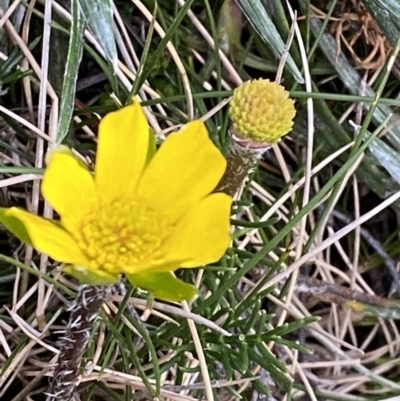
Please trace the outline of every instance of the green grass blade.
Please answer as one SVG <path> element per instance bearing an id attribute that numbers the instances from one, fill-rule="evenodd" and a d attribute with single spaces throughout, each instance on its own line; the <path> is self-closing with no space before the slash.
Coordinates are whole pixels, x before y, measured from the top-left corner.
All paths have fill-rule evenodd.
<path id="1" fill-rule="evenodd" d="M 100 44 L 101 44 L 106 56 L 107 60 L 111 62 L 115 72 L 117 69 L 118 58 L 115 37 L 113 30 L 113 21 L 112 2 L 109 0 L 80 0 L 80 3 L 89 26 L 94 33 Z"/>
<path id="2" fill-rule="evenodd" d="M 69 131 L 73 111 L 79 66 L 82 58 L 83 50 L 83 37 L 85 26 L 85 20 L 79 5 L 78 0 L 72 0 L 71 7 L 71 12 L 72 18 L 70 36 L 69 46 L 62 90 L 60 109 L 60 118 L 58 126 L 56 144 L 58 145 L 62 143 Z"/>
<path id="3" fill-rule="evenodd" d="M 371 152 L 376 158 L 378 162 L 386 169 L 396 182 L 400 184 L 400 154 L 382 140 L 377 137 L 371 144 L 369 148 Z"/>
<path id="4" fill-rule="evenodd" d="M 275 26 L 271 20 L 260 0 L 237 0 L 237 3 L 250 23 L 262 39 L 270 48 L 276 57 L 280 58 L 285 51 L 285 44 Z M 305 82 L 300 71 L 296 65 L 294 60 L 289 53 L 287 60 L 287 67 L 295 79 L 300 83 Z"/>

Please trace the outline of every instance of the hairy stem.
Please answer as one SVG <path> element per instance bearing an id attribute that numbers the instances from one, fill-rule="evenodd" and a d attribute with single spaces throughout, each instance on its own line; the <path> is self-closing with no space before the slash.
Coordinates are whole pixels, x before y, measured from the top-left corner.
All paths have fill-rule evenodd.
<path id="1" fill-rule="evenodd" d="M 81 285 L 76 299 L 70 309 L 71 313 L 65 336 L 61 338 L 60 351 L 58 358 L 58 363 L 55 369 L 52 381 L 50 385 L 48 393 L 50 397 L 62 401 L 67 401 L 71 400 L 75 392 L 80 371 L 81 362 L 95 321 L 99 314 L 108 287 Z"/>
<path id="2" fill-rule="evenodd" d="M 223 192 L 233 197 L 247 178 L 249 174 L 256 166 L 258 161 L 263 153 L 265 152 L 266 148 L 254 148 L 247 146 L 243 146 L 234 140 L 233 139 L 226 155 L 227 164 L 226 171 L 218 184 L 214 192 Z"/>

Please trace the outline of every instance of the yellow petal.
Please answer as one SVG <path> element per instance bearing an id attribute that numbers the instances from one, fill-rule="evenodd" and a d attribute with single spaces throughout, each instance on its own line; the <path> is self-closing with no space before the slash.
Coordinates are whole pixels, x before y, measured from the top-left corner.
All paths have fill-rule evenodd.
<path id="1" fill-rule="evenodd" d="M 180 220 L 165 242 L 164 248 L 168 254 L 168 259 L 179 260 L 177 259 L 186 260 L 180 267 L 196 267 L 217 261 L 221 258 L 227 249 L 231 240 L 229 231 L 230 229 L 230 209 L 232 198 L 225 194 L 217 193 L 206 197 L 188 211 Z"/>
<path id="2" fill-rule="evenodd" d="M 146 169 L 139 184 L 138 192 L 147 204 L 157 210 L 163 210 L 173 223 L 196 202 L 212 192 L 225 170 L 226 162 L 220 151 L 212 142 L 203 123 L 199 121 L 194 121 L 186 125 L 181 131 L 171 134 L 165 141 L 155 155 Z"/>
<path id="3" fill-rule="evenodd" d="M 7 214 L 16 218 L 24 225 L 29 235 L 33 245 L 38 251 L 46 254 L 56 261 L 74 264 L 83 266 L 87 265 L 87 259 L 69 233 L 63 229 L 54 222 L 35 215 L 20 209 L 13 207 L 8 210 Z"/>
<path id="4" fill-rule="evenodd" d="M 48 166 L 44 174 L 42 185 L 42 194 L 60 215 L 64 227 L 71 233 L 80 229 L 81 222 L 83 217 L 92 211 L 97 209 L 98 205 L 96 190 L 93 178 L 90 172 L 85 167 L 82 162 L 72 155 L 64 152 L 53 152 Z"/>
<path id="5" fill-rule="evenodd" d="M 143 111 L 139 103 L 134 104 L 123 108 L 115 112 L 109 113 L 101 120 L 99 128 L 99 134 L 95 173 L 95 180 L 98 194 L 101 202 L 108 203 L 122 196 L 127 196 L 132 198 L 136 185 L 145 165 L 148 153 L 149 139 L 149 129 L 147 121 Z"/>

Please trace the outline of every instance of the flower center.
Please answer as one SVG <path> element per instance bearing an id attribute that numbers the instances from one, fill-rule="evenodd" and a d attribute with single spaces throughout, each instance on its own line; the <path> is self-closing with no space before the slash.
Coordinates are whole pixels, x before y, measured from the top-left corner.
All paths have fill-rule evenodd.
<path id="1" fill-rule="evenodd" d="M 167 237 L 168 226 L 163 218 L 153 210 L 135 201 L 125 203 L 121 201 L 116 201 L 102 207 L 100 211 L 88 214 L 83 220 L 78 241 L 79 247 L 90 257 L 90 269 L 102 269 L 113 273 L 122 271 L 126 268 L 145 264 L 149 262 L 162 259 L 163 255 L 161 249 L 162 242 Z"/>

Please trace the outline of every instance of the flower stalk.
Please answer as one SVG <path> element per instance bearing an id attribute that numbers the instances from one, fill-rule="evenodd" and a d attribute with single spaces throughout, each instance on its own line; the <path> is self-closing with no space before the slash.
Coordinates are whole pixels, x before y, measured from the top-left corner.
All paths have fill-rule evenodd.
<path id="1" fill-rule="evenodd" d="M 237 192 L 252 170 L 254 169 L 262 155 L 266 150 L 268 148 L 254 148 L 244 147 L 234 140 L 232 140 L 226 156 L 227 162 L 227 166 L 225 173 L 215 189 L 215 192 L 223 192 L 233 197 Z"/>
<path id="2" fill-rule="evenodd" d="M 246 82 L 235 89 L 229 108 L 231 123 L 230 131 L 232 140 L 226 156 L 227 162 L 227 167 L 224 174 L 214 192 L 223 192 L 231 196 L 235 195 L 256 165 L 261 157 L 273 144 L 278 142 L 292 129 L 295 113 L 294 102 L 289 97 L 289 93 L 278 83 L 261 79 Z"/>
<path id="3" fill-rule="evenodd" d="M 69 309 L 71 313 L 66 331 L 65 336 L 61 338 L 60 351 L 58 358 L 58 363 L 54 371 L 53 378 L 47 393 L 50 397 L 60 401 L 67 401 L 71 400 L 75 392 L 79 377 L 82 359 L 87 346 L 94 323 L 99 315 L 104 298 L 110 287 L 106 286 L 99 286 L 81 285 L 76 299 Z"/>

